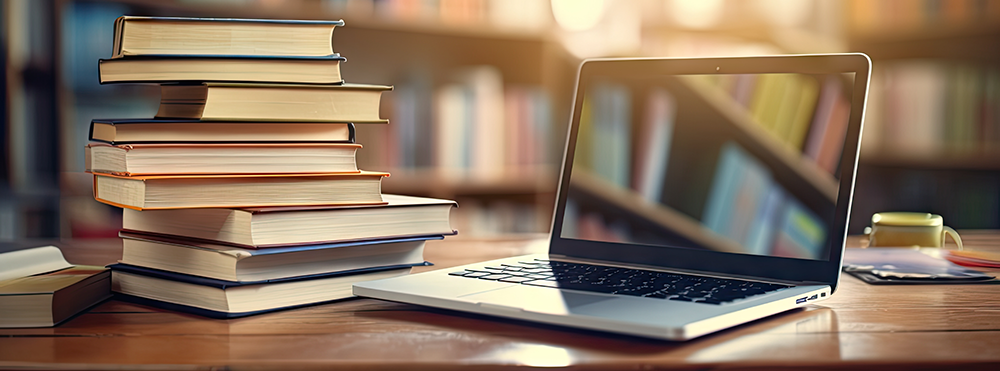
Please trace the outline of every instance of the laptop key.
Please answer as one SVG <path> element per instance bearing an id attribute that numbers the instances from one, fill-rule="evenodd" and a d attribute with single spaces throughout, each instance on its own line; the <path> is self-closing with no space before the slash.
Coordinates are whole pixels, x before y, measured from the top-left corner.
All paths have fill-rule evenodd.
<path id="1" fill-rule="evenodd" d="M 469 271 L 466 271 L 464 270 L 462 271 L 458 271 L 449 273 L 448 275 L 453 276 L 464 276 L 473 272 Z"/>
<path id="2" fill-rule="evenodd" d="M 532 281 L 535 279 L 525 277 L 521 277 L 513 276 L 515 277 L 503 278 L 498 280 L 499 282 L 518 283 L 522 283 L 530 281 Z"/>
<path id="3" fill-rule="evenodd" d="M 473 278 L 477 278 L 487 276 L 493 274 L 489 272 L 482 272 L 476 271 L 464 275 L 463 277 Z"/>
<path id="4" fill-rule="evenodd" d="M 479 277 L 478 278 L 486 280 L 497 280 L 505 278 L 512 277 L 511 275 L 507 274 L 492 274 L 488 275 Z"/>

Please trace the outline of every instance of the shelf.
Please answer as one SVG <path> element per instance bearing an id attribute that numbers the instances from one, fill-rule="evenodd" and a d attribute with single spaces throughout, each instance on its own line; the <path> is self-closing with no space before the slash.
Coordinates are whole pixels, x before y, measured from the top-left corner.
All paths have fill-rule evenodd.
<path id="1" fill-rule="evenodd" d="M 1000 23 L 975 23 L 959 25 L 928 25 L 919 29 L 855 32 L 849 37 L 850 50 L 865 52 L 873 59 L 878 60 L 892 59 L 923 58 L 987 60 L 995 61 L 1000 59 Z"/>
<path id="2" fill-rule="evenodd" d="M 393 193 L 423 195 L 444 197 L 465 196 L 533 195 L 548 193 L 554 193 L 556 189 L 557 170 L 551 167 L 534 167 L 530 168 L 509 169 L 489 178 L 467 174 L 449 173 L 441 169 L 432 169 L 420 170 L 404 169 L 389 171 L 391 176 L 383 180 L 382 189 L 384 193 Z"/>
<path id="3" fill-rule="evenodd" d="M 991 149 L 965 152 L 949 152 L 935 153 L 931 152 L 911 153 L 902 153 L 886 150 L 874 152 L 863 152 L 859 160 L 860 166 L 899 168 L 921 170 L 962 170 L 985 171 L 1000 171 L 1000 149 Z"/>
<path id="4" fill-rule="evenodd" d="M 694 219 L 681 213 L 657 203 L 651 202 L 636 192 L 615 186 L 604 180 L 582 169 L 574 169 L 571 179 L 571 188 L 575 187 L 593 197 L 598 198 L 642 219 L 649 221 L 700 245 L 716 251 L 733 252 L 746 252 L 743 248 L 733 241 L 719 236 Z"/>
<path id="5" fill-rule="evenodd" d="M 682 81 L 692 90 L 701 96 L 720 113 L 743 135 L 753 142 L 758 144 L 776 159 L 783 166 L 789 169 L 824 197 L 835 203 L 838 197 L 839 181 L 830 174 L 815 165 L 813 161 L 785 145 L 778 139 L 768 133 L 750 116 L 745 108 L 734 102 L 724 92 L 696 79 L 683 79 Z"/>

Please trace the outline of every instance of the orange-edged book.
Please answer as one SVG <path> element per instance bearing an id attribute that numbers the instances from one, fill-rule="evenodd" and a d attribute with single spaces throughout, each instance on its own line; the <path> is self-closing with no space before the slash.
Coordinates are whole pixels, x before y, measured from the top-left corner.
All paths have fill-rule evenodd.
<path id="1" fill-rule="evenodd" d="M 214 208 L 264 207 L 269 206 L 303 206 L 369 204 L 384 204 L 381 194 L 381 179 L 389 173 L 361 171 L 356 173 L 286 174 L 171 175 L 167 176 L 123 176 L 108 174 L 94 173 L 94 191 L 96 200 L 110 205 L 138 210 L 158 209 Z"/>
<path id="2" fill-rule="evenodd" d="M 355 153 L 362 146 L 358 144 L 289 143 L 275 144 L 260 143 L 254 144 L 243 143 L 159 144 L 113 145 L 101 143 L 91 143 L 85 147 L 85 165 L 88 172 L 106 173 L 129 176 L 146 175 L 217 174 L 265 174 L 358 172 Z"/>
<path id="3" fill-rule="evenodd" d="M 167 84 L 161 85 L 161 102 L 155 118 L 192 119 L 211 121 L 313 121 L 367 123 L 387 123 L 379 115 L 381 92 L 392 90 L 392 86 L 359 84 L 272 84 L 214 83 L 210 82 L 197 85 L 179 85 Z"/>
<path id="4" fill-rule="evenodd" d="M 96 119 L 91 122 L 90 140 L 116 144 L 163 143 L 344 143 L 355 143 L 355 128 L 353 123 L 297 122 L 203 122 L 195 120 L 117 119 Z"/>

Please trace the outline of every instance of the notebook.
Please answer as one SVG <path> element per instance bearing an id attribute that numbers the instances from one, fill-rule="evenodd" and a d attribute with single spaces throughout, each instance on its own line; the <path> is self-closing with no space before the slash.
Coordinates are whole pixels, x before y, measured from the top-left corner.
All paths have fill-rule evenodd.
<path id="1" fill-rule="evenodd" d="M 680 59 L 597 59 L 584 61 L 579 69 L 547 254 L 520 256 L 354 285 L 355 295 L 487 315 L 666 340 L 686 340 L 823 300 L 836 292 L 852 197 L 871 62 L 865 54 L 806 55 Z"/>

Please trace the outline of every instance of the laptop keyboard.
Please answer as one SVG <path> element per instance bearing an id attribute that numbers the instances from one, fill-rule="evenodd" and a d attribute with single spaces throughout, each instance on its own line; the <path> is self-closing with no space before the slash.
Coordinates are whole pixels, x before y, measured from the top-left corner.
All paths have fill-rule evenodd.
<path id="1" fill-rule="evenodd" d="M 470 278 L 522 284 L 526 285 L 653 298 L 709 304 L 719 304 L 783 289 L 791 286 L 733 279 L 726 279 L 644 270 L 536 259 L 532 261 L 527 261 L 453 272 L 448 275 Z"/>

